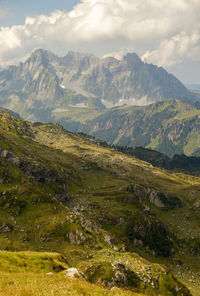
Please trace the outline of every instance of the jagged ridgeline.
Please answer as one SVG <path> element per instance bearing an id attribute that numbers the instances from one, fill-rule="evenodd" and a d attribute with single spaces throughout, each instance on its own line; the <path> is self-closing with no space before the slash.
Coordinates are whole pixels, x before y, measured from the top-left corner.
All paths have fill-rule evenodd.
<path id="1" fill-rule="evenodd" d="M 120 61 L 112 57 L 98 58 L 90 54 L 85 54 L 70 52 L 65 57 L 59 57 L 51 52 L 39 49 L 35 51 L 25 62 L 16 66 L 12 66 L 0 71 L 0 106 L 19 113 L 22 118 L 37 122 L 55 122 L 60 123 L 67 129 L 73 132 L 84 132 L 106 141 L 110 144 L 132 146 L 130 147 L 141 146 L 157 150 L 169 156 L 183 153 L 189 156 L 199 156 L 200 138 L 199 132 L 200 128 L 199 118 L 200 114 L 200 108 L 199 103 L 193 103 L 200 99 L 196 93 L 190 91 L 177 79 L 162 68 L 154 65 L 145 63 L 134 53 L 129 53 Z M 129 105 L 136 105 L 144 107 L 135 107 Z"/>
<path id="2" fill-rule="evenodd" d="M 0 105 L 19 113 L 23 118 L 35 121 L 47 121 L 51 118 L 63 116 L 68 117 L 70 113 L 76 112 L 81 110 L 85 116 L 91 116 L 91 111 L 83 109 L 101 110 L 112 107 L 126 104 L 131 105 L 143 105 L 171 98 L 187 98 L 190 100 L 194 100 L 198 98 L 191 92 L 175 77 L 162 68 L 151 64 L 143 63 L 141 59 L 134 53 L 129 53 L 120 61 L 112 57 L 100 59 L 92 55 L 70 52 L 65 56 L 61 58 L 49 51 L 41 50 L 36 50 L 27 61 L 16 66 L 11 66 L 5 69 L 0 72 Z"/>
<path id="3" fill-rule="evenodd" d="M 190 295 L 189 289 L 196 294 L 200 289 L 199 283 L 200 275 L 199 269 L 200 237 L 199 233 L 200 215 L 200 179 L 189 175 L 168 173 L 147 163 L 98 144 L 93 138 L 74 134 L 66 131 L 59 125 L 50 123 L 49 124 L 31 123 L 20 119 L 3 110 L 0 113 L 0 249 L 10 251 L 25 251 L 50 252 L 43 257 L 41 253 L 0 253 L 0 268 L 2 272 L 27 272 L 27 276 L 30 271 L 59 273 L 54 280 L 64 279 L 63 270 L 69 267 L 77 268 L 82 277 L 76 284 L 85 285 L 85 291 L 92 288 L 85 283 L 101 284 L 102 288 L 119 288 L 119 295 L 134 295 L 139 292 L 148 295 Z M 96 295 L 116 295 L 114 291 L 102 290 Z M 9 292 L 5 295 L 11 295 L 10 285 L 4 285 Z M 62 253 L 60 257 L 52 252 Z M 19 281 L 16 276 L 15 286 Z M 97 291 L 100 286 L 94 286 Z"/>

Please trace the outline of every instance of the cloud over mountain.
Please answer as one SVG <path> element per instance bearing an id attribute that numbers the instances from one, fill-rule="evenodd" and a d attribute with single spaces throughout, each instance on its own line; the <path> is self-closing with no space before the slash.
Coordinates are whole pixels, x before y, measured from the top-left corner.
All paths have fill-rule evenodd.
<path id="1" fill-rule="evenodd" d="M 115 49 L 120 49 L 128 44 L 135 51 L 142 55 L 145 60 L 165 66 L 169 66 L 181 62 L 184 58 L 200 60 L 198 52 L 200 44 L 200 29 L 199 20 L 200 4 L 199 0 L 165 0 L 161 1 L 155 0 L 145 0 L 141 2 L 140 0 L 83 0 L 70 11 L 55 11 L 48 15 L 40 15 L 32 17 L 27 17 L 24 24 L 10 27 L 1 27 L 0 34 L 0 64 L 4 65 L 15 62 L 21 59 L 34 49 L 39 47 L 51 49 L 62 54 L 69 48 L 78 49 L 84 44 L 84 49 L 90 50 L 99 47 L 99 42 L 101 42 L 101 49 L 103 55 L 107 50 L 106 43 L 115 43 Z"/>
<path id="2" fill-rule="evenodd" d="M 198 31 L 196 31 L 189 33 L 185 32 L 181 32 L 180 34 L 175 35 L 168 39 L 163 41 L 157 49 L 150 52 L 151 51 L 146 51 L 142 58 L 144 61 L 148 61 L 162 66 L 167 67 L 180 63 L 186 58 L 195 61 L 195 60 L 200 61 L 200 35 Z"/>

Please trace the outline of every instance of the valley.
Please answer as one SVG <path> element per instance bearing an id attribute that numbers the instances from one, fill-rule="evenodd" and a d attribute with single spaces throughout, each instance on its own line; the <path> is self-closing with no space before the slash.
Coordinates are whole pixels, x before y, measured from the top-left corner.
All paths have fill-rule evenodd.
<path id="1" fill-rule="evenodd" d="M 156 294 L 167 295 L 189 295 L 188 287 L 194 295 L 199 295 L 199 251 L 200 240 L 198 228 L 200 223 L 199 214 L 200 183 L 198 177 L 185 174 L 168 172 L 163 169 L 154 167 L 150 164 L 107 147 L 103 147 L 93 137 L 68 132 L 60 125 L 52 123 L 31 123 L 18 118 L 3 109 L 0 113 L 0 183 L 0 242 L 1 250 L 10 251 L 29 251 L 61 253 L 68 265 L 63 268 L 75 267 L 84 275 L 86 283 L 99 284 L 105 288 L 111 288 L 115 286 L 135 292 L 150 295 Z M 119 295 L 125 295 L 126 291 L 119 291 Z M 113 295 L 109 291 L 101 295 Z M 9 288 L 12 294 L 12 284 Z M 172 272 L 178 281 L 171 274 Z"/>
<path id="2" fill-rule="evenodd" d="M 171 1 L 145 0 L 59 0 L 27 1 L 1 0 L 0 6 L 0 296 L 200 296 L 200 78 L 200 0 L 175 0 Z"/>

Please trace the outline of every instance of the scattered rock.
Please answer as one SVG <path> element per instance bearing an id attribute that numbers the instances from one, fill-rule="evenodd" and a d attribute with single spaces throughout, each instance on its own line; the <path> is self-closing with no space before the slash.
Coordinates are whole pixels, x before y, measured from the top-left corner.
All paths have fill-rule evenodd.
<path id="1" fill-rule="evenodd" d="M 135 195 L 135 196 L 141 200 L 144 199 L 148 200 L 155 206 L 160 209 L 166 210 L 170 210 L 176 208 L 174 207 L 179 207 L 183 206 L 183 204 L 181 200 L 177 197 L 173 196 L 169 196 L 161 192 L 152 191 L 150 188 L 147 188 L 140 185 L 134 184 L 135 185 L 130 185 L 127 189 L 127 190 Z"/>
<path id="2" fill-rule="evenodd" d="M 10 162 L 18 167 L 20 167 L 20 161 L 18 157 L 11 152 L 7 150 L 3 150 L 1 153 L 1 156 L 6 159 Z"/>
<path id="3" fill-rule="evenodd" d="M 130 185 L 127 189 L 129 192 L 133 193 L 139 198 L 146 199 L 148 196 L 150 192 L 150 189 L 148 188 L 146 188 L 136 184 L 134 184 Z"/>
<path id="4" fill-rule="evenodd" d="M 75 268 L 71 267 L 73 268 L 70 268 L 64 271 L 65 275 L 63 275 L 67 278 L 82 278 L 82 276 L 79 271 Z"/>
<path id="5" fill-rule="evenodd" d="M 55 170 L 45 168 L 38 164 L 34 163 L 23 162 L 20 167 L 26 176 L 32 177 L 33 181 L 39 185 L 45 184 L 48 183 L 54 183 L 63 184 L 63 180 L 60 177 L 57 171 Z"/>
<path id="6" fill-rule="evenodd" d="M 135 288 L 139 287 L 139 281 L 140 281 L 137 275 L 131 270 L 121 263 L 116 261 L 116 262 L 112 263 L 108 262 L 104 262 L 94 263 L 85 270 L 85 275 L 87 279 L 88 280 L 93 283 L 98 283 L 110 289 L 111 289 L 116 286 L 120 287 L 124 287 Z"/>
<path id="7" fill-rule="evenodd" d="M 155 206 L 160 209 L 168 210 L 173 209 L 176 207 L 181 207 L 183 205 L 181 200 L 179 198 L 175 197 L 174 196 L 170 197 L 167 195 L 161 192 L 157 192 L 153 191 L 150 193 L 149 200 L 154 206 Z"/>
<path id="8" fill-rule="evenodd" d="M 13 230 L 13 226 L 9 224 L 2 224 L 4 225 L 0 226 L 0 233 L 8 233 L 12 231 Z"/>
<path id="9" fill-rule="evenodd" d="M 70 198 L 69 195 L 65 192 L 61 193 L 57 194 L 56 193 L 55 198 L 58 202 L 65 203 L 68 201 L 69 201 Z"/>

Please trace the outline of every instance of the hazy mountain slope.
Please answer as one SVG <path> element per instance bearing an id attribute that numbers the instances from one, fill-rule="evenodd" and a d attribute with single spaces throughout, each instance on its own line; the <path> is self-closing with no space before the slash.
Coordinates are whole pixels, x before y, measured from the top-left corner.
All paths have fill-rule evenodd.
<path id="1" fill-rule="evenodd" d="M 118 271 L 122 273 L 122 277 L 116 285 L 126 285 L 121 280 L 124 276 L 129 279 L 129 274 L 135 268 L 139 268 L 134 284 L 128 280 L 127 284 L 131 289 L 134 287 L 150 295 L 154 293 L 173 295 L 181 295 L 181 289 L 172 277 L 166 273 L 159 277 L 159 281 L 165 281 L 156 286 L 155 282 L 160 270 L 158 266 L 156 273 L 150 272 L 150 282 L 144 285 L 146 279 L 145 275 L 149 268 L 141 257 L 134 258 L 133 251 L 139 253 L 153 262 L 165 263 L 188 287 L 199 289 L 199 246 L 200 242 L 199 231 L 199 202 L 200 194 L 199 179 L 188 175 L 170 174 L 160 169 L 154 168 L 149 164 L 110 149 L 99 146 L 92 138 L 72 134 L 63 130 L 59 125 L 51 124 L 32 124 L 16 118 L 7 112 L 0 111 L 0 197 L 0 248 L 8 250 L 45 250 L 61 252 L 66 256 L 71 266 L 75 266 L 84 271 L 89 281 L 94 282 L 98 281 L 105 285 L 110 283 L 114 273 Z M 104 278 L 104 267 L 109 271 Z M 121 267 L 115 264 L 120 261 Z M 183 295 L 189 295 L 187 291 Z M 90 276 L 95 273 L 94 277 Z"/>
<path id="2" fill-rule="evenodd" d="M 199 101 L 200 99 L 200 90 L 198 89 L 196 90 L 194 89 L 189 90 L 194 94 L 196 98 L 198 98 Z"/>
<path id="3" fill-rule="evenodd" d="M 49 121 L 61 112 L 66 112 L 71 107 L 84 109 L 85 108 L 102 109 L 113 106 L 126 104 L 133 105 L 142 105 L 170 98 L 181 98 L 196 99 L 195 95 L 185 88 L 177 79 L 162 68 L 149 64 L 143 63 L 137 55 L 133 53 L 127 54 L 121 62 L 113 58 L 100 59 L 92 55 L 70 52 L 64 57 L 60 58 L 48 51 L 42 50 L 36 50 L 27 61 L 16 66 L 11 66 L 0 72 L 0 106 L 7 108 L 19 113 L 23 118 L 35 121 Z"/>
<path id="4" fill-rule="evenodd" d="M 69 118 L 67 119 L 64 117 L 58 120 L 65 127 L 73 131 L 80 131 L 94 136 L 111 144 L 134 147 L 139 146 L 154 149 L 172 157 L 175 154 L 180 154 L 200 156 L 200 107 L 198 103 L 194 104 L 190 104 L 185 101 L 175 100 L 166 100 L 166 101 L 153 104 L 148 106 L 140 107 L 122 106 L 124 107 L 110 109 L 103 112 L 93 120 L 87 121 L 81 123 L 74 118 L 74 122 Z"/>

